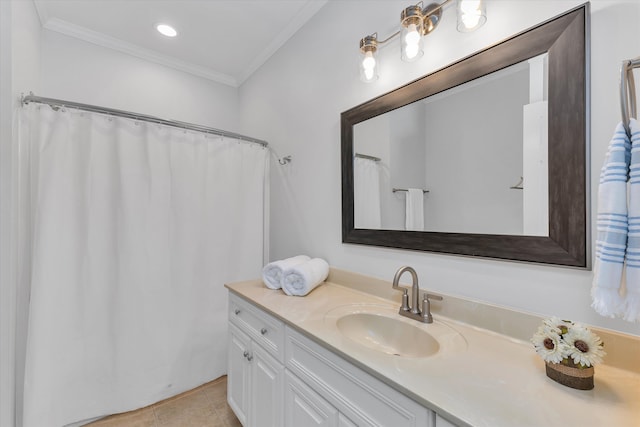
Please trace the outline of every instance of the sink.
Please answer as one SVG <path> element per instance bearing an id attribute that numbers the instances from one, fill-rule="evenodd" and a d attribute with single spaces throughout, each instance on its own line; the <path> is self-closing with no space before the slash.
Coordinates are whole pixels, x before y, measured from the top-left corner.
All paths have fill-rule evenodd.
<path id="1" fill-rule="evenodd" d="M 339 346 L 347 346 L 354 342 L 359 348 L 374 350 L 380 354 L 394 357 L 417 358 L 427 358 L 440 356 L 446 353 L 466 350 L 467 342 L 459 332 L 447 323 L 437 318 L 432 324 L 424 324 L 399 315 L 397 307 L 385 304 L 359 304 L 355 303 L 335 307 L 327 312 L 324 317 L 325 326 L 335 330 L 344 340 Z"/>
<path id="2" fill-rule="evenodd" d="M 428 357 L 438 352 L 440 348 L 438 341 L 424 330 L 401 320 L 381 315 L 369 313 L 354 313 L 340 317 L 336 323 L 338 329 L 342 334 L 356 342 L 372 349 L 396 356 L 413 357 Z"/>

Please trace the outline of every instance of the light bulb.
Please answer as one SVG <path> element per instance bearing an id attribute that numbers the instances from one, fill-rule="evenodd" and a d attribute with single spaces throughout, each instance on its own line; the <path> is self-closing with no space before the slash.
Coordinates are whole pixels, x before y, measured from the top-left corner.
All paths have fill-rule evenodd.
<path id="1" fill-rule="evenodd" d="M 408 60 L 415 59 L 419 52 L 419 45 L 417 44 L 407 44 L 405 47 L 405 55 Z"/>
<path id="2" fill-rule="evenodd" d="M 468 13 L 472 13 L 478 10 L 479 10 L 481 1 L 479 0 L 462 0 L 460 6 L 461 11 Z"/>
<path id="3" fill-rule="evenodd" d="M 483 25 L 487 21 L 485 7 L 481 0 L 458 0 L 458 22 L 457 27 L 458 31 L 465 32 L 473 31 Z"/>
<path id="4" fill-rule="evenodd" d="M 417 30 L 417 26 L 414 24 L 410 24 L 407 28 L 407 32 L 405 36 L 405 43 L 408 45 L 416 45 L 420 40 L 420 35 Z"/>
<path id="5" fill-rule="evenodd" d="M 369 70 L 372 75 L 376 64 L 376 61 L 371 51 L 367 51 L 364 58 L 362 62 L 363 69 L 366 71 Z"/>
<path id="6" fill-rule="evenodd" d="M 481 11 L 476 10 L 473 12 L 467 12 L 462 15 L 461 19 L 464 25 L 467 29 L 471 29 L 477 26 L 481 17 L 480 12 Z"/>
<path id="7" fill-rule="evenodd" d="M 374 69 L 372 68 L 365 68 L 364 71 L 365 80 L 368 81 L 372 80 L 374 76 Z"/>

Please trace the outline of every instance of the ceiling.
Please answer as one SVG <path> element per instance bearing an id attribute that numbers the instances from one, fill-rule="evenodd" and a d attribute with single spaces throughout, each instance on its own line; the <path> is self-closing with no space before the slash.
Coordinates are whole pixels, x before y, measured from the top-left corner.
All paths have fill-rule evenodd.
<path id="1" fill-rule="evenodd" d="M 237 87 L 262 65 L 325 4 L 326 0 L 55 0 L 34 0 L 43 28 L 81 39 L 102 46 L 113 49 L 231 86 Z M 156 23 L 166 23 L 175 27 L 178 32 L 178 37 L 170 38 L 161 35 L 155 29 Z"/>

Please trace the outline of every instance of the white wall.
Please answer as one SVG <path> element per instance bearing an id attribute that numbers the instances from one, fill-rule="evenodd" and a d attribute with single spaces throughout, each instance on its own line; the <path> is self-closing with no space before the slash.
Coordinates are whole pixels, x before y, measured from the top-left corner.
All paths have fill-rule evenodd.
<path id="1" fill-rule="evenodd" d="M 237 89 L 119 52 L 47 30 L 43 30 L 42 45 L 42 91 L 37 95 L 130 111 L 209 126 L 230 131 L 239 132 L 239 113 Z"/>
<path id="2" fill-rule="evenodd" d="M 21 393 L 22 387 L 21 382 L 16 380 L 23 368 L 23 354 L 20 350 L 24 345 L 24 335 L 16 334 L 16 328 L 24 328 L 24 306 L 27 296 L 17 288 L 15 279 L 17 272 L 17 252 L 13 243 L 18 230 L 16 212 L 17 195 L 14 189 L 17 171 L 16 164 L 18 152 L 16 148 L 17 134 L 17 113 L 20 103 L 20 93 L 39 89 L 40 49 L 40 26 L 34 6 L 32 2 L 11 2 L 1 1 L 0 6 L 0 215 L 0 305 L 0 427 L 11 427 L 16 425 L 15 404 L 20 405 Z"/>
<path id="3" fill-rule="evenodd" d="M 640 336 L 640 325 L 598 316 L 590 307 L 591 271 L 353 245 L 341 244 L 340 112 L 393 89 L 456 60 L 581 4 L 581 0 L 519 1 L 488 0 L 488 23 L 474 33 L 458 33 L 455 29 L 455 11 L 450 6 L 445 9 L 440 27 L 426 39 L 425 56 L 415 63 L 401 63 L 398 42 L 391 42 L 381 50 L 380 80 L 373 84 L 360 83 L 357 72 L 358 40 L 376 30 L 382 38 L 396 30 L 399 13 L 406 3 L 399 1 L 366 2 L 350 1 L 329 2 L 308 24 L 240 88 L 243 132 L 263 136 L 282 155 L 289 154 L 294 157 L 290 166 L 272 166 L 271 258 L 276 259 L 300 253 L 324 257 L 334 266 L 389 280 L 399 266 L 409 264 L 418 270 L 423 288 L 471 298 L 543 315 L 555 315 Z M 592 4 L 591 45 L 592 148 L 591 153 L 592 213 L 595 208 L 598 175 L 611 134 L 619 118 L 617 85 L 620 60 L 640 56 L 640 2 L 634 1 L 594 0 Z"/>

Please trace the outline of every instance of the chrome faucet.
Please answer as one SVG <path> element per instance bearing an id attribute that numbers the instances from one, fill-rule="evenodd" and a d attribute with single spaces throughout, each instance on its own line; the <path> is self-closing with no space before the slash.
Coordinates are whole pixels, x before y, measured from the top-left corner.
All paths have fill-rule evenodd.
<path id="1" fill-rule="evenodd" d="M 409 266 L 403 266 L 396 271 L 392 285 L 394 289 L 401 290 L 403 291 L 402 302 L 399 312 L 400 315 L 407 317 L 426 323 L 433 323 L 433 319 L 430 308 L 430 300 L 443 300 L 442 296 L 425 293 L 422 303 L 422 311 L 419 307 L 419 297 L 420 292 L 416 270 Z M 400 286 L 399 285 L 400 276 L 407 271 L 412 275 L 412 301 L 410 306 L 409 303 L 408 289 Z"/>

